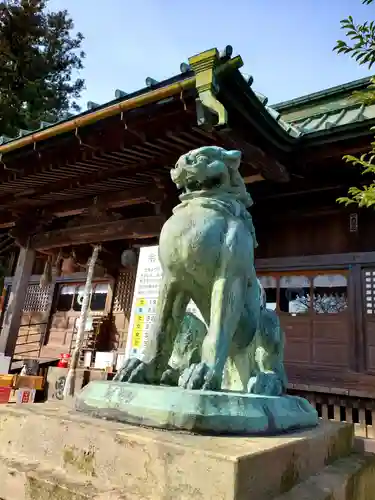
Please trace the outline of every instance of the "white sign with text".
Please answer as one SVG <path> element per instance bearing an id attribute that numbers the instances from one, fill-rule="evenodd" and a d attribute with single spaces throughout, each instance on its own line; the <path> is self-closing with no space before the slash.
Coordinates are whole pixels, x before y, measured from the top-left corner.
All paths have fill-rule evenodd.
<path id="1" fill-rule="evenodd" d="M 131 313 L 129 325 L 127 342 L 125 355 L 127 359 L 129 356 L 141 358 L 148 341 L 150 333 L 156 317 L 156 309 L 162 277 L 162 271 L 158 255 L 158 246 L 151 246 L 147 247 L 142 247 L 140 251 Z M 204 322 L 203 318 L 199 310 L 192 300 L 187 306 L 187 310 Z"/>

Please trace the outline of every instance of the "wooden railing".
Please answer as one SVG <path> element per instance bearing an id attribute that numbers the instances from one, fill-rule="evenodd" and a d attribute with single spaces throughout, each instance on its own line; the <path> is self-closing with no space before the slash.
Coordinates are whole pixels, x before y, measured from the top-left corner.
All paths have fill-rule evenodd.
<path id="1" fill-rule="evenodd" d="M 327 394 L 319 392 L 314 392 L 289 389 L 289 394 L 297 395 L 306 398 L 317 410 L 319 417 L 328 420 L 342 422 L 346 422 L 354 424 L 355 432 L 356 437 L 375 439 L 375 400 L 370 398 L 361 398 L 341 395 Z"/>

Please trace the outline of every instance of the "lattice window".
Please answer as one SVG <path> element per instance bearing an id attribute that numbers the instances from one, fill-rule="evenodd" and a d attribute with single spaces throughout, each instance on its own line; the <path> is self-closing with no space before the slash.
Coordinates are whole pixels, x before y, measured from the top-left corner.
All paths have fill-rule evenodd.
<path id="1" fill-rule="evenodd" d="M 131 268 L 131 269 L 121 272 L 118 278 L 115 293 L 113 311 L 115 313 L 120 313 L 122 312 L 126 315 L 130 315 L 134 290 L 136 274 L 136 268 Z"/>
<path id="2" fill-rule="evenodd" d="M 23 309 L 24 312 L 45 312 L 48 310 L 49 302 L 51 296 L 52 290 L 52 285 L 49 285 L 42 288 L 38 284 L 34 284 L 28 286 Z"/>
<path id="3" fill-rule="evenodd" d="M 365 271 L 365 306 L 367 314 L 375 314 L 375 270 L 373 271 Z"/>

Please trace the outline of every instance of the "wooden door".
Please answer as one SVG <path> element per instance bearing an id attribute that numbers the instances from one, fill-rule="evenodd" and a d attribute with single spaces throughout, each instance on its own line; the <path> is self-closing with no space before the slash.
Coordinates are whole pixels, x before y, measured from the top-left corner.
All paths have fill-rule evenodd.
<path id="1" fill-rule="evenodd" d="M 351 318 L 354 306 L 349 288 L 348 273 L 343 270 L 320 273 L 312 277 L 312 291 L 314 299 L 312 305 L 311 311 L 312 317 L 312 359 L 314 364 L 329 368 L 340 368 L 346 371 L 350 369 L 352 364 L 352 350 L 354 346 L 354 336 Z"/>
<path id="2" fill-rule="evenodd" d="M 274 308 L 279 314 L 281 325 L 285 333 L 286 340 L 285 351 L 285 365 L 292 365 L 309 367 L 332 368 L 347 370 L 351 367 L 351 349 L 353 341 L 350 317 L 351 305 L 347 272 L 342 270 L 316 271 L 286 271 L 261 275 L 260 279 L 266 291 L 268 307 Z"/>

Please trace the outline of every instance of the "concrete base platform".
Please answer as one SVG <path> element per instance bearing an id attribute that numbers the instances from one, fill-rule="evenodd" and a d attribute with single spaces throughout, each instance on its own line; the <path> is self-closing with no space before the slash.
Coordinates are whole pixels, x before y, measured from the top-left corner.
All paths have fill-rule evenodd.
<path id="1" fill-rule="evenodd" d="M 69 477 L 64 471 L 48 469 L 37 462 L 34 462 L 24 458 L 18 460 L 5 458 L 0 456 L 0 488 L 1 500 L 95 500 L 123 500 L 124 498 L 120 490 L 102 488 L 100 484 L 95 485 L 95 480 L 88 482 L 83 478 Z"/>
<path id="2" fill-rule="evenodd" d="M 306 399 L 295 396 L 271 396 L 230 392 L 218 392 L 181 389 L 177 387 L 167 387 L 108 381 L 92 381 L 76 397 L 76 409 L 92 416 L 133 424 L 171 430 L 182 430 L 199 433 L 254 435 L 274 435 L 313 427 L 318 424 L 318 414 Z"/>
<path id="3" fill-rule="evenodd" d="M 356 496 L 359 486 L 364 492 L 374 476 L 367 473 L 374 468 L 375 457 L 364 459 L 352 454 L 353 444 L 353 425 L 324 422 L 312 430 L 276 437 L 245 437 L 196 435 L 137 427 L 91 418 L 76 412 L 63 404 L 46 403 L 20 407 L 12 406 L 0 406 L 0 497 L 4 500 L 84 500 L 89 497 L 95 500 L 142 500 L 187 500 L 191 498 L 210 500 L 247 500 L 252 497 L 261 500 L 271 500 L 283 495 L 280 500 L 310 499 L 319 500 L 371 500 L 374 497 Z M 335 481 L 331 481 L 331 496 L 309 497 L 311 477 L 327 474 L 328 467 L 336 467 L 336 473 L 348 487 L 349 496 L 334 496 Z"/>

